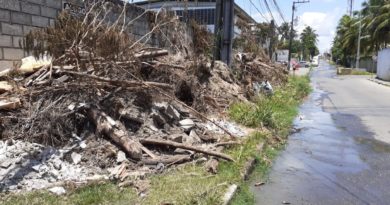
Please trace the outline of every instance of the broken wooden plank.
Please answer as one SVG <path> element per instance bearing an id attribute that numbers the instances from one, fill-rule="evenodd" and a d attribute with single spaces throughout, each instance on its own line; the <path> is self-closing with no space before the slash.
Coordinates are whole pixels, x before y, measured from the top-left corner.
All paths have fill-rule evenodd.
<path id="1" fill-rule="evenodd" d="M 103 112 L 94 108 L 89 108 L 87 111 L 89 117 L 93 122 L 96 126 L 97 131 L 103 134 L 123 149 L 130 158 L 137 160 L 142 160 L 142 146 L 140 143 L 133 140 L 130 137 L 124 129 L 121 129 L 121 127 L 125 127 L 113 119 Z"/>
<path id="2" fill-rule="evenodd" d="M 143 163 L 146 165 L 156 165 L 160 163 L 162 163 L 165 165 L 171 165 L 186 162 L 191 160 L 191 157 L 188 155 L 176 155 L 172 156 L 168 156 L 170 157 L 164 156 L 166 157 L 161 157 L 153 159 L 143 159 L 142 162 Z"/>
<path id="3" fill-rule="evenodd" d="M 159 50 L 155 51 L 145 51 L 138 53 L 134 55 L 137 58 L 152 58 L 164 56 L 168 55 L 170 53 L 166 50 Z"/>
<path id="4" fill-rule="evenodd" d="M 140 140 L 141 144 L 150 145 L 162 145 L 189 150 L 208 155 L 213 156 L 230 161 L 234 161 L 234 159 L 228 155 L 221 153 L 209 150 L 205 150 L 201 148 L 193 146 L 187 145 L 180 143 L 175 142 L 166 140 L 150 139 L 142 139 Z"/>
<path id="5" fill-rule="evenodd" d="M 107 78 L 101 77 L 95 75 L 91 75 L 84 73 L 77 72 L 71 71 L 58 71 L 57 73 L 63 74 L 67 74 L 79 77 L 92 79 L 97 81 L 104 82 L 114 85 L 124 87 L 142 87 L 143 85 L 156 87 L 161 88 L 165 88 L 172 89 L 172 86 L 168 84 L 164 83 L 150 82 L 127 81 L 128 80 L 115 80 Z"/>
<path id="6" fill-rule="evenodd" d="M 7 92 L 13 89 L 13 86 L 11 85 L 6 81 L 0 81 L 0 94 L 1 94 L 5 92 Z"/>
<path id="7" fill-rule="evenodd" d="M 21 106 L 21 102 L 19 98 L 12 98 L 8 99 L 0 99 L 0 110 L 10 110 L 19 108 Z"/>

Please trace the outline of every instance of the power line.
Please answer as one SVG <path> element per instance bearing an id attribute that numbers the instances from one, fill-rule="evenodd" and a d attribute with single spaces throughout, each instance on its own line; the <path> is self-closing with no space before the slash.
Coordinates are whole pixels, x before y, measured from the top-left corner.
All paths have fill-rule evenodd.
<path id="1" fill-rule="evenodd" d="M 270 22 L 268 20 L 264 15 L 253 2 L 252 0 L 249 0 L 250 2 L 253 6 L 258 12 L 264 20 L 268 23 Z"/>
<path id="2" fill-rule="evenodd" d="M 273 0 L 273 2 L 276 8 L 278 13 L 282 19 L 284 23 L 288 22 L 286 21 L 284 16 L 283 13 L 282 13 L 280 8 L 276 0 Z"/>
<path id="3" fill-rule="evenodd" d="M 278 26 L 274 17 L 270 8 L 267 0 L 264 0 L 266 7 L 271 17 L 275 23 L 276 26 L 278 27 Z"/>

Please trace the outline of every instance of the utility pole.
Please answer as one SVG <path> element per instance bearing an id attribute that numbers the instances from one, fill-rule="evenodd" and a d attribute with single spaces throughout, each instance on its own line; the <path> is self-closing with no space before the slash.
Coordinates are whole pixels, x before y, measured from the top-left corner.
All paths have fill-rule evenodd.
<path id="1" fill-rule="evenodd" d="M 271 20 L 270 27 L 269 35 L 270 37 L 270 41 L 268 55 L 269 53 L 269 57 L 272 61 L 273 54 L 274 48 L 273 50 L 274 45 L 274 41 L 275 29 L 275 21 L 273 20 Z"/>
<path id="2" fill-rule="evenodd" d="M 293 38 L 294 24 L 294 16 L 296 8 L 296 6 L 294 5 L 299 4 L 308 3 L 311 1 L 309 0 L 305 1 L 295 1 L 293 2 L 292 11 L 292 16 L 290 32 L 289 46 L 288 63 L 288 70 L 292 69 L 291 68 L 291 63 L 292 47 Z"/>
<path id="3" fill-rule="evenodd" d="M 216 41 L 215 43 L 214 60 L 221 60 L 230 66 L 231 63 L 233 39 L 234 35 L 234 0 L 216 0 L 216 10 L 215 15 L 216 13 L 215 24 L 215 29 L 214 33 Z"/>
<path id="4" fill-rule="evenodd" d="M 360 55 L 361 39 L 362 25 L 361 21 L 362 21 L 361 17 L 361 13 L 359 10 L 359 28 L 358 41 L 357 50 L 356 65 L 355 64 L 356 68 L 357 70 L 360 66 Z"/>
<path id="5" fill-rule="evenodd" d="M 353 15 L 353 10 L 354 0 L 348 0 L 348 12 L 351 18 Z"/>

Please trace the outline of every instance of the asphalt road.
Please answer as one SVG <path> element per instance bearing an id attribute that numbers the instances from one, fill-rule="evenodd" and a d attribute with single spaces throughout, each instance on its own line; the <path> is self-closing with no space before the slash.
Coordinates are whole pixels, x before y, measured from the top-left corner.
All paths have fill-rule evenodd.
<path id="1" fill-rule="evenodd" d="M 336 76 L 334 67 L 322 62 L 319 67 L 311 75 L 314 91 L 300 108 L 300 115 L 293 125 L 301 131 L 290 136 L 287 147 L 275 161 L 266 184 L 260 187 L 250 186 L 255 195 L 256 204 L 270 205 L 287 203 L 298 204 L 390 204 L 390 144 L 390 88 L 370 81 L 364 76 Z M 254 183 L 265 179 L 254 179 Z"/>

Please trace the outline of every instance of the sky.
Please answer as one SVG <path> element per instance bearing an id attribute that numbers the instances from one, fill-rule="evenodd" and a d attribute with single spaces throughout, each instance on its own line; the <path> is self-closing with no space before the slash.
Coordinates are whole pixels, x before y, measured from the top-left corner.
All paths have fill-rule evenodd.
<path id="1" fill-rule="evenodd" d="M 318 47 L 321 52 L 329 51 L 332 45 L 332 41 L 335 34 L 336 28 L 339 20 L 343 15 L 347 13 L 348 4 L 348 0 L 310 0 L 310 3 L 298 4 L 295 16 L 298 17 L 294 27 L 299 33 L 307 26 L 312 26 L 318 35 Z M 278 13 L 273 3 L 273 0 L 268 0 L 271 12 L 268 12 L 264 3 L 264 0 L 234 0 L 240 6 L 258 22 L 262 22 L 267 21 L 263 18 L 267 18 L 268 22 L 271 18 L 271 14 L 275 19 L 278 26 L 283 22 L 282 18 Z M 285 21 L 291 23 L 292 5 L 293 0 L 275 0 L 279 7 L 284 17 Z M 354 0 L 354 10 L 359 10 L 364 0 Z M 137 2 L 141 0 L 133 0 Z M 250 3 L 252 1 L 255 6 Z"/>
<path id="2" fill-rule="evenodd" d="M 311 26 L 319 36 L 318 39 L 319 41 L 317 46 L 321 52 L 329 51 L 332 45 L 333 40 L 338 22 L 343 15 L 347 13 L 348 4 L 348 0 L 310 0 L 310 3 L 298 4 L 295 16 L 298 17 L 298 21 L 293 23 L 295 24 L 294 28 L 300 33 L 306 26 Z M 262 12 L 263 16 L 269 20 L 271 17 L 270 12 L 265 12 L 266 8 L 263 0 L 251 0 L 256 5 L 257 9 L 250 3 L 250 0 L 236 0 L 236 3 L 249 13 L 254 19 L 260 22 L 264 22 L 265 21 L 261 14 L 256 10 L 258 9 Z M 283 15 L 285 20 L 290 23 L 291 22 L 292 8 L 292 4 L 293 0 L 276 0 Z M 276 9 L 273 7 L 272 0 L 268 0 L 271 8 L 272 14 L 279 26 L 283 21 Z M 354 0 L 354 10 L 359 10 L 364 0 Z"/>

